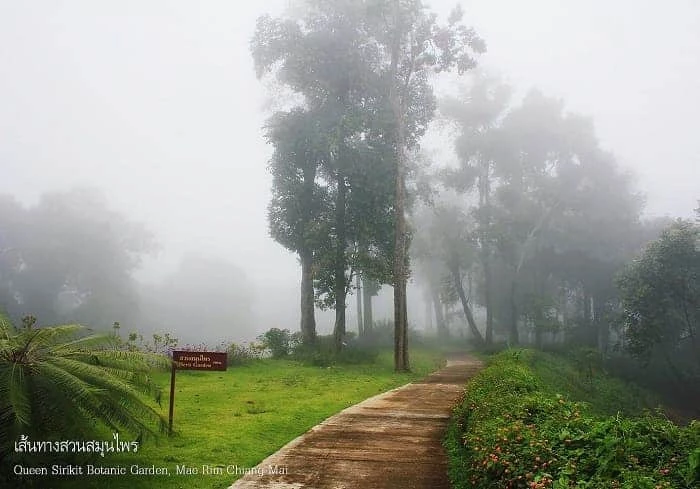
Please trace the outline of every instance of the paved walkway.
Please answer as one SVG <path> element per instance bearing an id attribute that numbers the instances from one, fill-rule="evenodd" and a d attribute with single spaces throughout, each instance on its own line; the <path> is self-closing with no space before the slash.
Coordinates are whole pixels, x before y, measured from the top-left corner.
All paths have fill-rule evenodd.
<path id="1" fill-rule="evenodd" d="M 449 489 L 446 455 L 441 445 L 452 407 L 462 392 L 465 384 L 482 366 L 476 358 L 462 355 L 448 360 L 447 366 L 420 382 L 412 383 L 363 401 L 329 418 L 263 461 L 256 469 L 234 483 L 230 489 Z M 273 473 L 276 466 L 278 473 Z"/>

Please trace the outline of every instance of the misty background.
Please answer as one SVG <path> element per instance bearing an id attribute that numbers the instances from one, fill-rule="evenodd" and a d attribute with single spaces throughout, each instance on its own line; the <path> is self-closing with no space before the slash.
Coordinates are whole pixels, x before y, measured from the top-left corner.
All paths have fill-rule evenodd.
<path id="1" fill-rule="evenodd" d="M 272 327 L 297 329 L 299 320 L 299 269 L 296 257 L 269 238 L 266 214 L 272 180 L 266 168 L 271 151 L 262 138 L 262 127 L 269 114 L 269 89 L 255 78 L 249 44 L 258 15 L 280 15 L 289 4 L 285 1 L 263 1 L 252 4 L 220 1 L 117 2 L 1 0 L 0 13 L 0 194 L 11 195 L 26 207 L 37 206 L 43 193 L 93 187 L 105 196 L 106 207 L 149 229 L 158 245 L 135 272 L 142 296 L 159 311 L 150 316 L 166 329 L 173 321 L 186 319 L 192 329 L 174 331 L 183 341 L 246 340 Z M 651 1 L 588 2 L 463 0 L 466 21 L 486 40 L 489 51 L 478 60 L 482 69 L 499 74 L 522 94 L 534 87 L 563 100 L 568 110 L 592 117 L 603 147 L 613 152 L 621 166 L 635 173 L 637 187 L 646 197 L 646 216 L 690 217 L 697 204 L 700 176 L 700 141 L 695 114 L 700 104 L 700 5 L 692 0 L 672 0 L 662 5 Z M 420 292 L 409 291 L 409 321 L 420 326 L 423 309 Z M 437 131 L 425 139 L 424 146 L 449 158 Z M 390 297 L 377 299 L 374 318 L 392 317 Z M 426 3 L 445 16 L 457 2 L 432 0 Z M 318 314 L 319 333 L 332 330 L 333 313 Z M 349 329 L 354 328 L 353 296 L 347 309 Z M 232 292 L 224 298 L 216 295 L 222 288 Z"/>

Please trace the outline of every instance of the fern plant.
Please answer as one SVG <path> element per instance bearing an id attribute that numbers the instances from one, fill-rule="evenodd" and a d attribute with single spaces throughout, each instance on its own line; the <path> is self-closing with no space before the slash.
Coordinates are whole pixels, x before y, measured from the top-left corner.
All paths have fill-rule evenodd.
<path id="1" fill-rule="evenodd" d="M 170 365 L 168 358 L 162 355 L 120 350 L 115 336 L 90 334 L 83 326 L 73 324 L 38 328 L 34 326 L 35 318 L 24 318 L 22 327 L 16 327 L 0 311 L 0 445 L 0 456 L 7 451 L 21 433 L 50 439 L 59 436 L 64 439 L 69 436 L 86 436 L 94 432 L 99 422 L 116 431 L 122 430 L 139 435 L 154 434 L 166 428 L 166 420 L 147 400 L 144 394 L 152 394 L 160 404 L 160 389 L 152 380 L 151 373 L 155 367 Z"/>

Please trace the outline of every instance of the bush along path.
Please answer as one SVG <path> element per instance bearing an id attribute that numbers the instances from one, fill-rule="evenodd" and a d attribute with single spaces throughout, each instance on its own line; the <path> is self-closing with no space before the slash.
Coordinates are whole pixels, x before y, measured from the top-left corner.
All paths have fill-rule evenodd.
<path id="1" fill-rule="evenodd" d="M 696 489 L 700 487 L 700 423 L 692 420 L 688 426 L 679 427 L 661 415 L 636 414 L 629 397 L 630 387 L 604 375 L 593 381 L 573 375 L 572 362 L 557 356 L 529 350 L 514 350 L 498 354 L 489 361 L 488 366 L 471 381 L 449 427 L 446 445 L 450 459 L 450 477 L 456 489 L 477 488 L 555 488 Z M 576 402 L 585 388 L 588 392 L 587 402 Z"/>
<path id="2" fill-rule="evenodd" d="M 447 366 L 420 382 L 412 383 L 366 400 L 345 410 L 321 423 L 287 445 L 254 468 L 239 468 L 247 474 L 233 484 L 230 489 L 312 488 L 317 489 L 369 488 L 378 489 L 450 489 L 447 473 L 447 459 L 442 444 L 452 409 L 464 390 L 464 385 L 481 367 L 481 361 L 467 356 L 449 358 Z"/>

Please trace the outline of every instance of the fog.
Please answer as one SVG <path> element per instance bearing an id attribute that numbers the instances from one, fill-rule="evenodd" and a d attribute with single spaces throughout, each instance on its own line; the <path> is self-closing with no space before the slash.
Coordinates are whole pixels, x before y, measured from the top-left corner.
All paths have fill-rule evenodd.
<path id="1" fill-rule="evenodd" d="M 289 2 L 171 1 L 5 1 L 0 2 L 0 194 L 10 194 L 27 206 L 36 205 L 42 193 L 88 186 L 102 190 L 111 208 L 146 226 L 160 245 L 158 253 L 146 259 L 136 274 L 145 287 L 157 287 L 177 274 L 182 259 L 195 253 L 209 263 L 223 260 L 239 271 L 250 287 L 233 324 L 193 326 L 197 334 L 182 334 L 188 339 L 248 338 L 271 327 L 297 329 L 299 317 L 299 267 L 296 257 L 269 238 L 266 212 L 272 180 L 266 168 L 271 152 L 263 138 L 262 127 L 269 114 L 269 91 L 255 76 L 249 45 L 257 17 L 267 12 L 278 16 Z M 488 52 L 479 59 L 482 68 L 500 75 L 522 93 L 534 87 L 563 100 L 569 110 L 591 117 L 603 146 L 614 153 L 621 165 L 635 173 L 638 189 L 646 195 L 646 215 L 690 217 L 700 195 L 700 141 L 696 114 L 700 103 L 700 5 L 695 0 L 562 2 L 554 0 L 476 0 L 463 3 L 466 21 L 487 41 Z M 409 321 L 421 321 L 420 292 L 409 292 Z M 390 300 L 380 298 L 375 318 L 390 317 Z M 318 316 L 319 330 L 326 333 L 332 329 L 332 314 Z M 443 15 L 455 4 L 454 0 L 428 2 Z M 426 140 L 427 149 L 439 149 L 437 136 Z M 354 327 L 353 307 L 348 307 L 348 325 Z"/>

